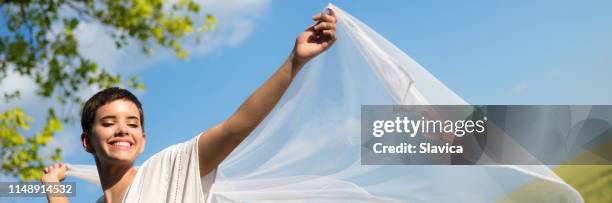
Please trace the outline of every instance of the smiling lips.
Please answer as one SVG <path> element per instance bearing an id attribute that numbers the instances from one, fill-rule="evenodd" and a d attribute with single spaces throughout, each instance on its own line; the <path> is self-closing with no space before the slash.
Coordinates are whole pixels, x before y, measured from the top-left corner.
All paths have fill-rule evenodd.
<path id="1" fill-rule="evenodd" d="M 133 144 L 134 143 L 128 140 L 113 140 L 115 141 L 111 141 L 108 143 L 111 149 L 120 150 L 129 150 Z"/>

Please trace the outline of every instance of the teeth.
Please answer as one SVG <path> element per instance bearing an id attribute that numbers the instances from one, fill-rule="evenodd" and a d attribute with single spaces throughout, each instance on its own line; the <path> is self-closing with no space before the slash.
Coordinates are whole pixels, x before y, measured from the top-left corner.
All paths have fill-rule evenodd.
<path id="1" fill-rule="evenodd" d="M 130 143 L 128 142 L 122 141 L 120 142 L 116 142 L 111 145 L 118 146 L 129 147 L 130 145 Z"/>

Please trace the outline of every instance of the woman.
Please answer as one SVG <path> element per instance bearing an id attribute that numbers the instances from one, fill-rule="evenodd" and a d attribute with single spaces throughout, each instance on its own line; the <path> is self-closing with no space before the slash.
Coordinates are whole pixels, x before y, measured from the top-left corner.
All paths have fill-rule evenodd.
<path id="1" fill-rule="evenodd" d="M 140 102 L 130 91 L 117 88 L 109 88 L 97 93 L 85 103 L 81 120 L 83 131 L 81 138 L 83 148 L 94 156 L 104 195 L 97 201 L 115 202 L 204 202 L 208 196 L 208 190 L 214 178 L 214 173 L 217 167 L 256 127 L 272 110 L 297 74 L 308 61 L 332 46 L 336 39 L 336 17 L 332 9 L 328 9 L 329 14 L 321 13 L 311 17 L 318 22 L 310 26 L 296 38 L 294 47 L 288 58 L 274 74 L 245 101 L 232 116 L 190 140 L 170 147 L 147 159 L 139 169 L 134 168 L 134 160 L 143 152 L 146 141 L 146 135 L 143 129 L 144 117 Z M 60 163 L 45 168 L 41 181 L 46 184 L 54 184 L 64 179 L 67 167 Z M 65 196 L 48 196 L 49 202 L 69 202 Z"/>

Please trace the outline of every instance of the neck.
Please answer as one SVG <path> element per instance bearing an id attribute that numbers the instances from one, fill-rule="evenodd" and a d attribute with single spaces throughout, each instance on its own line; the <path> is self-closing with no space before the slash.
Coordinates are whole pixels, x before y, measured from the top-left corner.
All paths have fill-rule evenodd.
<path id="1" fill-rule="evenodd" d="M 102 187 L 104 194 L 105 202 L 121 202 L 126 191 L 129 186 L 134 178 L 137 171 L 132 164 L 120 165 L 104 163 L 100 162 L 96 157 L 96 164 Z"/>

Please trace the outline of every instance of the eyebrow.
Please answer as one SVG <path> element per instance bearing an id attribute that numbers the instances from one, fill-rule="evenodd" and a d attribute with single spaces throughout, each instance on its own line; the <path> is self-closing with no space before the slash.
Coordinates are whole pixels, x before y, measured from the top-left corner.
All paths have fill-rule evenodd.
<path id="1" fill-rule="evenodd" d="M 105 116 L 99 119 L 100 120 L 111 119 L 115 119 L 118 117 L 113 115 L 107 115 L 109 116 Z M 140 120 L 139 117 L 135 116 L 128 116 L 127 119 L 129 120 L 131 119 Z"/>

